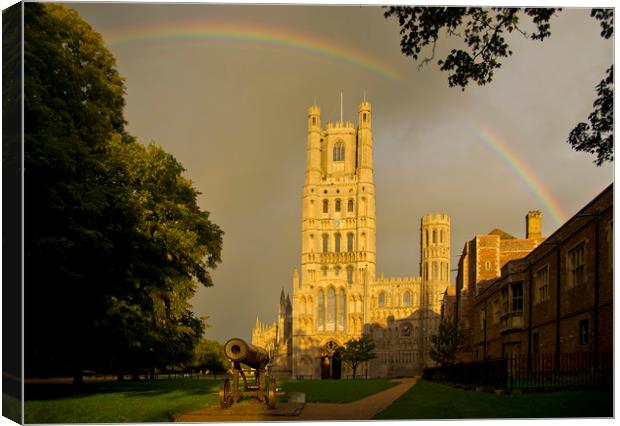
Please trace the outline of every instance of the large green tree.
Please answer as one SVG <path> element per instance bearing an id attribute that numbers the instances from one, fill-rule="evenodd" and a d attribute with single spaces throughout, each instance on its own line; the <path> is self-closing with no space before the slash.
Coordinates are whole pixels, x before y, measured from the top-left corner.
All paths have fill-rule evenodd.
<path id="1" fill-rule="evenodd" d="M 401 39 L 400 44 L 402 53 L 411 57 L 421 66 L 434 61 L 437 43 L 441 38 L 454 37 L 462 39 L 464 46 L 452 49 L 446 57 L 436 59 L 440 70 L 448 72 L 448 82 L 451 87 L 456 86 L 464 90 L 470 81 L 482 86 L 493 80 L 495 71 L 501 67 L 503 59 L 512 55 L 508 39 L 510 35 L 515 33 L 533 40 L 543 41 L 551 35 L 551 17 L 562 9 L 551 8 L 461 7 L 420 7 L 399 6 L 386 8 L 385 18 L 395 17 L 400 26 Z M 589 123 L 579 123 L 570 134 L 567 141 L 575 150 L 595 154 L 595 164 L 600 165 L 607 161 L 613 161 L 613 64 L 607 71 L 607 75 L 597 86 L 597 98 L 594 104 L 594 110 L 588 118 Z M 608 39 L 613 36 L 613 9 L 592 9 L 591 16 L 601 24 L 601 37 Z M 529 33 L 524 29 L 529 26 L 534 29 Z"/>
<path id="2" fill-rule="evenodd" d="M 156 146 L 143 147 L 124 128 L 124 84 L 116 69 L 115 61 L 98 34 L 73 11 L 57 4 L 25 3 L 25 91 L 24 95 L 25 131 L 25 339 L 26 374 L 43 374 L 73 371 L 78 382 L 82 368 L 135 369 L 165 363 L 172 358 L 191 358 L 193 347 L 203 332 L 203 323 L 192 314 L 188 302 L 198 284 L 213 285 L 209 272 L 220 260 L 223 233 L 196 204 L 197 192 L 183 174 L 183 168 L 172 156 Z"/>

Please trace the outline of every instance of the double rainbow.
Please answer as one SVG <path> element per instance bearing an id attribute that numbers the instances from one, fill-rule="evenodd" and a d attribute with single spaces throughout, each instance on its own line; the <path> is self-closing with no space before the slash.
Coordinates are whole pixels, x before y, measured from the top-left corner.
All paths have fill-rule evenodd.
<path id="1" fill-rule="evenodd" d="M 332 40 L 325 39 L 315 34 L 311 35 L 301 33 L 294 30 L 285 30 L 242 23 L 218 23 L 194 21 L 170 24 L 165 23 L 149 26 L 133 27 L 123 30 L 117 31 L 105 37 L 110 48 L 121 48 L 138 44 L 176 43 L 189 42 L 202 42 L 207 41 L 239 43 L 260 48 L 273 48 L 305 53 L 321 57 L 334 59 L 357 66 L 391 79 L 401 80 L 401 75 L 397 68 L 363 51 L 357 50 L 347 46 L 339 45 Z"/>

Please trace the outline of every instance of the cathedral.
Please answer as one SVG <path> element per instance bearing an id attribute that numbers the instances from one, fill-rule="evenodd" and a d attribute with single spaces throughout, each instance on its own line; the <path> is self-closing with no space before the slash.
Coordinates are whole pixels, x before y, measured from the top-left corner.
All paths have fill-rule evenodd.
<path id="1" fill-rule="evenodd" d="M 432 335 L 437 334 L 442 297 L 450 283 L 450 217 L 446 214 L 427 214 L 420 220 L 420 259 L 419 276 L 401 277 L 376 276 L 376 219 L 373 156 L 372 112 L 370 103 L 365 100 L 359 105 L 357 126 L 349 121 L 328 122 L 325 127 L 321 126 L 320 108 L 314 104 L 307 111 L 307 162 L 302 197 L 301 267 L 293 271 L 292 298 L 281 294 L 278 317 L 275 323 L 269 326 L 257 321 L 252 334 L 252 343 L 275 351 L 274 372 L 281 376 L 297 378 L 341 378 L 351 374 L 350 368 L 341 360 L 338 348 L 350 340 L 366 335 L 374 340 L 376 358 L 366 363 L 358 373 L 370 377 L 395 377 L 412 375 L 433 364 L 428 354 Z"/>

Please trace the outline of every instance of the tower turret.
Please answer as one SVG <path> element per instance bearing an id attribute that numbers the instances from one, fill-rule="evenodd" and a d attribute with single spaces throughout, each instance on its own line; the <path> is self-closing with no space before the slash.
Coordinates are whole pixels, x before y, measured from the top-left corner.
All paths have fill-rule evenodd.
<path id="1" fill-rule="evenodd" d="M 365 100 L 360 103 L 358 110 L 358 139 L 357 160 L 358 170 L 360 177 L 360 181 L 365 182 L 372 182 L 372 171 L 373 167 L 372 154 L 373 139 L 371 121 L 371 106 L 369 102 Z"/>
<path id="2" fill-rule="evenodd" d="M 450 279 L 450 217 L 446 214 L 427 214 L 421 219 L 420 252 L 420 274 L 426 287 L 430 289 L 437 286 L 436 291 L 442 291 L 449 285 Z M 431 300 L 426 301 L 421 301 L 425 305 L 434 305 L 439 301 Z"/>
<path id="3" fill-rule="evenodd" d="M 312 105 L 308 110 L 307 150 L 306 183 L 306 184 L 318 182 L 320 180 L 322 172 L 321 169 L 321 133 L 320 108 L 316 105 Z"/>

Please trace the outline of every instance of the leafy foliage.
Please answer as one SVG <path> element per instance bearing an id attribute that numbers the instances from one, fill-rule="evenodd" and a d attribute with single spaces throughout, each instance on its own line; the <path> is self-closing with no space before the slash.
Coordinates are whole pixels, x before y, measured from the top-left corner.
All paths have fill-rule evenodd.
<path id="1" fill-rule="evenodd" d="M 420 60 L 423 49 L 431 48 L 431 54 L 420 61 L 420 67 L 434 60 L 437 42 L 440 38 L 454 36 L 462 39 L 465 44 L 464 48 L 454 49 L 444 58 L 437 60 L 440 70 L 448 72 L 448 82 L 450 87 L 459 86 L 463 91 L 470 81 L 482 86 L 493 81 L 494 72 L 502 66 L 501 60 L 513 55 L 506 37 L 514 31 L 533 40 L 543 41 L 551 35 L 550 19 L 562 9 L 546 8 L 533 8 L 429 7 L 409 7 L 399 6 L 386 8 L 385 18 L 395 17 L 399 22 L 401 38 L 400 44 L 402 53 L 416 60 Z M 590 124 L 579 123 L 571 133 L 567 140 L 574 150 L 588 152 L 595 155 L 595 164 L 599 166 L 606 161 L 613 161 L 613 66 L 607 70 L 607 76 L 596 88 L 598 97 L 594 103 L 594 110 L 589 117 Z M 601 26 L 601 37 L 608 39 L 613 36 L 613 9 L 595 9 L 591 9 L 591 17 L 599 21 Z M 530 20 L 529 25 L 533 25 L 534 31 L 529 34 L 523 29 L 524 21 Z"/>
<path id="2" fill-rule="evenodd" d="M 196 346 L 195 350 L 194 365 L 202 371 L 208 371 L 215 376 L 218 373 L 227 371 L 230 367 L 230 361 L 225 354 L 223 345 L 216 341 L 212 340 L 208 340 L 203 338 Z"/>
<path id="3" fill-rule="evenodd" d="M 443 32 L 450 36 L 461 36 L 468 49 L 453 49 L 447 57 L 438 61 L 441 70 L 450 72 L 448 80 L 450 86 L 459 86 L 464 89 L 471 80 L 481 86 L 492 81 L 494 71 L 502 66 L 500 60 L 513 54 L 504 36 L 515 31 L 527 36 L 526 32 L 519 26 L 522 14 L 530 18 L 537 30 L 528 36 L 534 40 L 543 40 L 550 35 L 549 21 L 557 9 L 531 8 L 520 9 L 516 8 L 446 7 L 413 7 L 399 6 L 390 8 L 383 14 L 386 18 L 394 16 L 401 27 L 401 49 L 404 54 L 418 60 L 423 49 L 428 46 L 432 46 L 432 55 L 422 61 L 421 65 L 433 61 L 437 42 Z"/>
<path id="4" fill-rule="evenodd" d="M 588 117 L 589 123 L 581 122 L 572 130 L 568 138 L 568 143 L 577 151 L 583 151 L 596 155 L 595 164 L 599 166 L 606 161 L 613 161 L 613 142 L 614 138 L 613 115 L 614 110 L 613 105 L 614 92 L 613 69 L 613 65 L 607 69 L 607 76 L 596 87 L 598 98 L 593 102 L 594 109 Z"/>
<path id="5" fill-rule="evenodd" d="M 463 337 L 459 331 L 456 321 L 445 322 L 441 321 L 439 326 L 438 335 L 431 336 L 432 347 L 429 353 L 431 359 L 441 364 L 442 366 L 454 364 L 456 360 L 456 355 L 463 345 Z"/>
<path id="6" fill-rule="evenodd" d="M 72 370 L 78 380 L 83 367 L 123 370 L 191 361 L 194 347 L 205 329 L 202 321 L 194 317 L 188 302 L 199 284 L 213 285 L 209 270 L 221 262 L 222 232 L 197 205 L 197 192 L 183 175 L 184 169 L 172 156 L 156 146 L 144 147 L 124 130 L 124 86 L 112 56 L 97 33 L 73 11 L 57 4 L 27 3 L 25 7 L 25 169 L 26 355 L 27 374 L 50 374 Z"/>
<path id="7" fill-rule="evenodd" d="M 368 336 L 363 336 L 357 339 L 352 339 L 346 342 L 344 346 L 340 350 L 342 360 L 352 368 L 353 377 L 355 380 L 357 369 L 360 363 L 376 358 L 376 354 L 373 352 L 376 346 L 373 340 Z"/>

